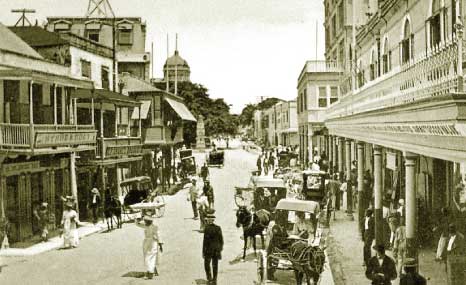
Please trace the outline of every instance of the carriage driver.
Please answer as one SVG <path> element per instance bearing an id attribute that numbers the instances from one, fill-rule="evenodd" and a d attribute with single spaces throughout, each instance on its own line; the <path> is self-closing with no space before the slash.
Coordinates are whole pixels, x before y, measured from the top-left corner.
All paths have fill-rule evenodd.
<path id="1" fill-rule="evenodd" d="M 306 219 L 305 214 L 304 212 L 298 212 L 300 211 L 296 212 L 296 217 L 297 219 L 295 224 L 294 225 L 292 233 L 304 239 L 308 239 L 308 242 L 312 242 L 315 232 L 314 226 L 312 221 L 308 219 Z"/>
<path id="2" fill-rule="evenodd" d="M 275 224 L 272 228 L 270 239 L 267 249 L 267 255 L 269 256 L 273 252 L 275 248 L 284 249 L 289 245 L 288 234 L 286 228 L 288 220 L 288 213 L 286 212 L 276 211 L 274 214 L 275 220 Z M 267 271 L 268 271 L 267 275 L 269 280 L 275 280 L 274 273 L 278 264 L 277 265 L 277 261 L 272 258 L 267 258 Z"/>

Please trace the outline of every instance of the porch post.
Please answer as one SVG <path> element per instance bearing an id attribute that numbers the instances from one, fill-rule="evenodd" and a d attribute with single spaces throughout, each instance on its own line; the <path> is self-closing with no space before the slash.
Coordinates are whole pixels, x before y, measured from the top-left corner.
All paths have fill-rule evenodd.
<path id="1" fill-rule="evenodd" d="M 327 156 L 328 154 L 329 173 L 333 173 L 333 162 L 333 136 L 329 135 L 328 138 L 328 151 Z"/>
<path id="2" fill-rule="evenodd" d="M 340 176 L 340 180 L 343 181 L 343 175 L 342 177 L 344 167 L 343 162 L 344 142 L 344 138 L 340 137 L 338 137 L 338 171 Z"/>
<path id="3" fill-rule="evenodd" d="M 358 183 L 358 222 L 360 233 L 363 233 L 364 227 L 364 215 L 366 207 L 366 203 L 364 195 L 364 142 L 358 141 L 357 144 L 357 169 L 358 175 L 357 179 Z"/>
<path id="4" fill-rule="evenodd" d="M 104 123 L 103 114 L 104 116 L 103 105 L 101 101 L 100 103 L 100 137 L 101 155 L 101 160 L 104 160 L 105 156 L 105 152 L 106 152 L 105 148 L 104 137 L 103 131 L 104 131 L 103 127 Z"/>
<path id="5" fill-rule="evenodd" d="M 94 127 L 95 121 L 94 106 L 94 98 L 91 98 L 91 122 Z"/>
<path id="6" fill-rule="evenodd" d="M 416 228 L 417 228 L 416 221 L 417 203 L 416 199 L 415 178 L 415 170 L 417 154 L 406 152 L 404 153 L 405 163 L 405 184 L 406 206 L 405 210 L 406 228 L 406 244 L 407 248 L 406 257 L 409 257 L 417 259 L 417 255 Z"/>
<path id="7" fill-rule="evenodd" d="M 58 120 L 57 119 L 57 86 L 58 85 L 54 84 L 53 95 L 53 104 L 54 108 L 53 112 L 54 116 L 54 125 L 57 125 Z"/>
<path id="8" fill-rule="evenodd" d="M 352 198 L 353 182 L 351 179 L 351 149 L 352 151 L 351 144 L 351 139 L 346 139 L 345 142 L 345 153 L 346 158 L 345 160 L 346 166 L 346 170 L 347 192 L 347 214 L 350 220 L 352 221 L 354 220 L 353 211 L 353 200 Z"/>
<path id="9" fill-rule="evenodd" d="M 141 112 L 142 106 L 140 103 L 139 108 L 139 113 L 138 128 L 138 137 L 140 138 L 142 135 L 142 129 L 141 116 Z"/>
<path id="10" fill-rule="evenodd" d="M 382 150 L 380 146 L 374 144 L 374 206 L 375 212 L 374 210 L 375 216 L 375 236 L 376 244 L 383 244 L 383 221 L 382 198 Z"/>
<path id="11" fill-rule="evenodd" d="M 118 129 L 119 113 L 119 108 L 116 104 L 115 106 L 115 137 L 119 136 L 118 135 Z"/>
<path id="12" fill-rule="evenodd" d="M 335 173 L 335 166 L 337 166 L 338 160 L 338 155 L 337 142 L 337 138 L 336 136 L 332 136 L 332 169 L 332 173 Z"/>
<path id="13" fill-rule="evenodd" d="M 77 190 L 76 171 L 76 164 L 75 166 L 76 158 L 76 154 L 75 152 L 71 152 L 70 157 L 70 166 L 71 192 L 76 202 L 76 211 L 79 212 L 79 207 Z"/>
<path id="14" fill-rule="evenodd" d="M 34 127 L 33 108 L 33 85 L 34 83 L 31 79 L 30 83 L 29 94 L 29 112 L 30 136 L 29 141 L 31 150 L 32 149 L 34 148 Z"/>
<path id="15" fill-rule="evenodd" d="M 77 114 L 77 98 L 74 98 L 74 121 L 76 127 L 78 125 Z"/>

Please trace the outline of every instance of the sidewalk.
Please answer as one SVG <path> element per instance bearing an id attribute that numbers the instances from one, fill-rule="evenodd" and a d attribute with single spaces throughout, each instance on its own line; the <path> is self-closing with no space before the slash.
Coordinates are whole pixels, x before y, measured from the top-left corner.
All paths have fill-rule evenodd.
<path id="1" fill-rule="evenodd" d="M 357 221 L 357 214 L 354 215 L 354 221 L 350 221 L 345 213 L 339 210 L 336 214 L 336 221 L 331 220 L 329 235 L 327 239 L 328 248 L 327 253 L 330 260 L 330 264 L 335 285 L 352 284 L 369 284 L 369 280 L 365 276 L 366 267 L 363 266 L 363 243 L 359 235 Z M 433 249 L 419 249 L 419 272 L 427 279 L 429 284 L 437 284 L 435 285 L 447 284 L 446 278 L 445 265 L 444 263 L 435 262 L 435 254 Z M 392 284 L 399 284 L 398 278 L 392 282 Z M 387 255 L 392 256 L 391 252 L 387 250 Z"/>

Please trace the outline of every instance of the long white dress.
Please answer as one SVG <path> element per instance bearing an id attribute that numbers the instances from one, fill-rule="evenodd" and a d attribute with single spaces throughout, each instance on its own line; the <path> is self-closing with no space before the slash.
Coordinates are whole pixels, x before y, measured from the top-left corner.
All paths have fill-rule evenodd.
<path id="1" fill-rule="evenodd" d="M 340 208 L 341 210 L 346 211 L 347 209 L 347 183 L 345 182 L 341 185 L 340 190 L 342 194 L 342 204 Z"/>
<path id="2" fill-rule="evenodd" d="M 160 258 L 158 246 L 161 242 L 157 225 L 154 224 L 148 225 L 136 223 L 137 226 L 144 229 L 143 252 L 144 262 L 146 271 L 153 274 L 156 267 L 159 263 Z"/>
<path id="3" fill-rule="evenodd" d="M 74 210 L 64 210 L 62 218 L 63 231 L 64 229 L 63 235 L 64 247 L 77 247 L 79 244 L 79 237 L 77 229 L 77 223 L 79 223 L 77 212 Z"/>

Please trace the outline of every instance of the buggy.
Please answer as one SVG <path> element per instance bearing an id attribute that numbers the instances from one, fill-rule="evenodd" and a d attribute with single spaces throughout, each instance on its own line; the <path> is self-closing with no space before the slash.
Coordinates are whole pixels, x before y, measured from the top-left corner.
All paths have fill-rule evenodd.
<path id="1" fill-rule="evenodd" d="M 212 150 L 212 151 L 208 153 L 206 160 L 208 164 L 209 167 L 223 167 L 224 165 L 224 151 L 222 150 Z"/>
<path id="2" fill-rule="evenodd" d="M 197 168 L 195 158 L 192 153 L 192 149 L 186 149 L 184 150 L 180 150 L 180 157 L 181 161 L 180 172 L 180 177 L 183 179 L 187 179 L 189 175 L 190 176 L 195 175 L 196 173 Z"/>
<path id="3" fill-rule="evenodd" d="M 131 214 L 136 214 L 145 210 L 153 210 L 156 217 L 163 217 L 165 210 L 165 201 L 163 196 L 156 190 L 154 190 L 150 177 L 144 176 L 136 177 L 130 178 L 121 182 L 120 185 L 123 194 L 122 201 L 123 214 L 125 214 L 129 218 Z"/>
<path id="4" fill-rule="evenodd" d="M 238 207 L 253 205 L 256 211 L 264 209 L 270 212 L 273 212 L 279 200 L 287 197 L 287 188 L 285 183 L 282 179 L 260 176 L 252 176 L 247 187 L 235 187 L 236 189 L 234 200 Z"/>

